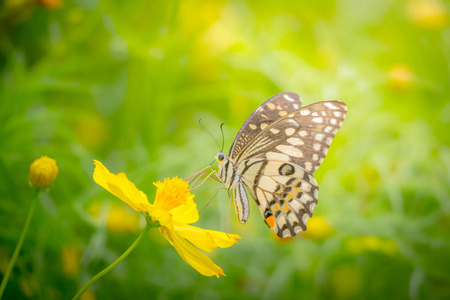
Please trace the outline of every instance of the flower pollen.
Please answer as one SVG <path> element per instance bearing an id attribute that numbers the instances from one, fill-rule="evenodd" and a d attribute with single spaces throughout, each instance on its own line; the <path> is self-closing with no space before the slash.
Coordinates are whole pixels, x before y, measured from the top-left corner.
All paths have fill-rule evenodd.
<path id="1" fill-rule="evenodd" d="M 158 181 L 153 184 L 157 187 L 156 197 L 153 206 L 169 211 L 179 206 L 185 205 L 188 201 L 193 196 L 190 192 L 188 183 L 182 179 L 177 177 L 172 178 L 167 178 L 162 182 Z"/>

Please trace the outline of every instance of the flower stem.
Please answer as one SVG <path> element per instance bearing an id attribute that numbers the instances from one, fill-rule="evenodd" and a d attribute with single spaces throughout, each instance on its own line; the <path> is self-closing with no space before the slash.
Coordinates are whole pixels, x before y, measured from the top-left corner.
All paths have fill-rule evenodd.
<path id="1" fill-rule="evenodd" d="M 2 281 L 0 288 L 0 299 L 1 299 L 4 291 L 8 282 L 10 275 L 17 259 L 20 251 L 21 249 L 27 232 L 35 209 L 38 197 L 39 191 L 35 189 L 35 192 L 31 205 L 26 221 L 18 242 L 15 249 L 12 257 Z"/>
<path id="2" fill-rule="evenodd" d="M 73 298 L 72 300 L 74 300 L 79 299 L 88 288 L 95 282 L 104 276 L 126 258 L 134 249 L 139 243 L 143 237 L 148 231 L 151 227 L 154 227 L 151 223 L 147 223 L 147 224 L 143 231 L 137 238 L 129 248 L 115 261 L 110 265 L 96 275 L 83 286 L 79 291 Z"/>

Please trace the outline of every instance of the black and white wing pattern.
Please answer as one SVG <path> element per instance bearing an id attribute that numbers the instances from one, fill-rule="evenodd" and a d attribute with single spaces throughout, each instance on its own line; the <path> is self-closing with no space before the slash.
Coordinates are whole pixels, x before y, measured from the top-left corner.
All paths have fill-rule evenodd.
<path id="1" fill-rule="evenodd" d="M 318 186 L 313 174 L 319 167 L 326 155 L 332 141 L 346 116 L 347 108 L 344 102 L 336 101 L 325 101 L 302 107 L 300 98 L 295 93 L 282 93 L 276 95 L 265 102 L 252 113 L 241 128 L 234 141 L 228 157 L 220 153 L 215 157 L 219 162 L 219 176 L 229 189 L 233 189 L 234 200 L 237 214 L 241 223 L 245 223 L 249 214 L 249 205 L 245 187 L 255 200 L 263 217 L 270 228 L 274 229 L 275 233 L 282 238 L 286 237 L 295 236 L 298 232 L 306 230 L 306 222 L 311 217 L 318 198 Z"/>
<path id="2" fill-rule="evenodd" d="M 239 131 L 230 149 L 229 156 L 231 158 L 235 158 L 249 142 L 255 138 L 259 133 L 279 119 L 287 114 L 300 109 L 302 102 L 298 95 L 290 92 L 278 94 L 272 97 L 259 106 L 250 116 L 245 122 Z"/>

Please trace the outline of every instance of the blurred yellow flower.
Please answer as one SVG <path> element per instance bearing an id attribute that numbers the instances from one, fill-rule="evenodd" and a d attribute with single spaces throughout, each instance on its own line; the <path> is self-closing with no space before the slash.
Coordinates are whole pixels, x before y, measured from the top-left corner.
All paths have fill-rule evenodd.
<path id="1" fill-rule="evenodd" d="M 18 7 L 28 2 L 28 0 L 5 0 L 4 2 L 3 0 L 3 5 L 8 8 L 13 7 Z"/>
<path id="2" fill-rule="evenodd" d="M 107 137 L 108 133 L 108 126 L 102 118 L 98 118 L 94 116 L 88 115 L 84 115 L 77 117 L 76 130 L 76 134 L 81 143 L 87 148 L 91 150 L 99 149 L 104 142 Z"/>
<path id="3" fill-rule="evenodd" d="M 432 29 L 438 29 L 442 28 L 448 24 L 449 18 L 449 14 L 446 7 L 443 3 L 438 0 L 414 0 L 407 3 L 407 13 L 410 18 L 421 27 Z"/>
<path id="4" fill-rule="evenodd" d="M 46 190 L 52 184 L 56 178 L 58 174 L 59 170 L 55 160 L 50 158 L 46 156 L 42 156 L 41 158 L 37 159 L 30 165 L 29 174 L 29 182 L 32 188 L 38 189 L 42 191 Z"/>
<path id="5" fill-rule="evenodd" d="M 330 273 L 331 284 L 333 288 L 333 295 L 338 299 L 358 299 L 357 295 L 360 293 L 363 282 L 363 276 L 360 269 L 356 266 L 352 265 L 340 265 L 331 270 Z"/>
<path id="6" fill-rule="evenodd" d="M 180 1 L 179 5 L 177 22 L 178 21 L 180 25 L 179 33 L 182 39 L 187 39 L 191 38 L 200 32 L 200 33 L 207 29 L 213 24 L 220 18 L 221 11 L 225 1 L 203 1 L 195 0 L 193 1 Z M 195 19 L 191 17 L 195 15 Z"/>
<path id="7" fill-rule="evenodd" d="M 334 230 L 331 225 L 327 222 L 325 218 L 320 216 L 316 216 L 308 220 L 307 229 L 304 233 L 303 231 L 303 237 L 313 240 L 322 240 L 327 238 L 334 234 Z"/>
<path id="8" fill-rule="evenodd" d="M 350 239 L 347 243 L 347 246 L 349 250 L 355 253 L 362 253 L 366 251 L 370 251 L 383 253 L 389 255 L 394 255 L 397 251 L 397 246 L 393 240 L 386 239 L 382 239 L 378 237 L 374 236 L 361 236 L 363 237 L 358 237 Z"/>
<path id="9" fill-rule="evenodd" d="M 129 233 L 138 232 L 141 228 L 139 224 L 139 219 L 138 215 L 129 213 L 133 212 L 126 208 L 128 207 L 123 207 L 116 205 L 112 205 L 109 214 L 106 225 L 108 231 L 119 233 Z"/>
<path id="10" fill-rule="evenodd" d="M 158 222 L 160 231 L 187 263 L 203 275 L 208 276 L 214 276 L 224 275 L 223 270 L 204 254 L 199 249 L 209 252 L 218 247 L 224 248 L 229 247 L 236 243 L 240 236 L 235 234 L 229 234 L 217 231 L 207 230 L 188 225 L 197 221 L 199 217 L 196 205 L 193 200 L 194 196 L 190 193 L 188 183 L 180 178 L 165 179 L 164 182 L 158 182 L 154 183 L 157 188 L 156 197 L 153 205 L 149 203 L 145 194 L 136 188 L 134 184 L 128 180 L 125 174 L 121 173 L 116 175 L 109 172 L 100 161 L 94 161 L 96 166 L 94 173 L 94 179 L 97 183 L 129 205 L 135 210 L 143 213 L 148 221 Z"/>
<path id="11" fill-rule="evenodd" d="M 388 83 L 391 88 L 398 91 L 403 91 L 408 89 L 412 86 L 414 79 L 414 74 L 408 66 L 404 65 L 395 65 L 390 68 L 390 69 L 388 73 Z"/>
<path id="12" fill-rule="evenodd" d="M 40 289 L 40 284 L 38 278 L 33 274 L 26 274 L 19 277 L 18 278 L 18 283 L 20 290 L 26 298 L 30 299 L 36 297 L 33 297 L 39 295 Z"/>
<path id="13" fill-rule="evenodd" d="M 126 206 L 122 205 L 122 203 L 111 203 L 109 209 L 108 213 L 107 218 L 98 218 L 102 208 L 102 204 L 100 202 L 96 202 L 88 207 L 87 211 L 90 216 L 94 218 L 98 225 L 99 224 L 106 225 L 107 230 L 111 232 L 118 233 L 135 233 L 141 230 L 139 215 L 136 214 Z"/>
<path id="14" fill-rule="evenodd" d="M 316 216 L 309 219 L 307 225 L 307 230 L 298 235 L 311 240 L 323 240 L 329 237 L 334 234 L 334 230 L 331 225 L 327 222 L 325 218 L 320 216 Z M 291 242 L 296 237 L 281 238 L 276 235 L 274 231 L 271 231 L 271 235 L 273 239 L 277 240 L 278 242 L 283 243 Z"/>
<path id="15" fill-rule="evenodd" d="M 95 293 L 90 289 L 89 289 L 85 291 L 83 295 L 82 295 L 80 299 L 83 300 L 95 300 L 96 298 Z"/>
<path id="16" fill-rule="evenodd" d="M 65 246 L 62 250 L 61 256 L 61 260 L 63 272 L 68 278 L 75 278 L 78 276 L 80 268 L 80 262 L 82 254 L 82 250 L 77 247 L 71 246 Z"/>

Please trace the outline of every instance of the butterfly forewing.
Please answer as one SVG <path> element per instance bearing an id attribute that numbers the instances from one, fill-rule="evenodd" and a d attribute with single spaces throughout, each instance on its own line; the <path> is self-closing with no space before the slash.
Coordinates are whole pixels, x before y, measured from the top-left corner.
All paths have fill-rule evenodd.
<path id="1" fill-rule="evenodd" d="M 347 108 L 343 102 L 337 101 L 324 101 L 304 107 L 281 118 L 260 132 L 252 141 L 248 142 L 243 150 L 236 159 L 237 162 L 251 157 L 253 158 L 258 157 L 274 160 L 272 159 L 291 162 L 300 166 L 312 174 L 316 171 L 325 157 L 332 142 L 346 115 Z"/>
<path id="2" fill-rule="evenodd" d="M 247 144 L 250 141 L 258 135 L 262 131 L 270 125 L 284 116 L 294 111 L 298 110 L 301 106 L 302 102 L 300 98 L 297 94 L 289 92 L 283 92 L 272 97 L 259 106 L 250 116 L 243 125 L 239 131 L 230 149 L 229 156 L 232 159 L 236 157 Z"/>

